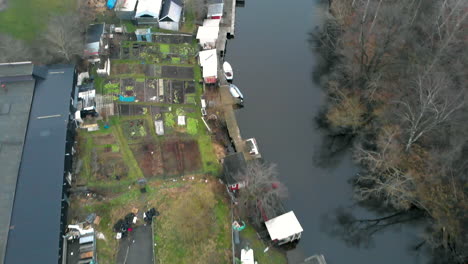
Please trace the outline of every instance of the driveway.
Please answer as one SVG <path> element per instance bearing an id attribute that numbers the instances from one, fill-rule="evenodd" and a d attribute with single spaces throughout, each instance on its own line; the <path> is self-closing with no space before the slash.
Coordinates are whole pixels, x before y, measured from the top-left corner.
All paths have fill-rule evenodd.
<path id="1" fill-rule="evenodd" d="M 135 228 L 125 237 L 121 239 L 119 247 L 119 251 L 117 257 L 117 264 L 154 264 L 152 232 L 151 225 L 147 225 L 145 226 L 139 226 Z"/>

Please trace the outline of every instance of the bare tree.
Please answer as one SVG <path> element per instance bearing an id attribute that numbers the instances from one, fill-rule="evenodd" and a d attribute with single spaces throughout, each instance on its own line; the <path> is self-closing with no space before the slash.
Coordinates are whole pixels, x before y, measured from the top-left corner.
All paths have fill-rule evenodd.
<path id="1" fill-rule="evenodd" d="M 11 36 L 6 34 L 0 34 L 0 62 L 11 62 L 20 61 L 31 60 L 31 56 L 32 56 L 30 48 L 22 41 Z"/>
<path id="2" fill-rule="evenodd" d="M 243 180 L 246 186 L 239 191 L 239 202 L 247 216 L 251 218 L 258 227 L 264 219 L 275 217 L 283 211 L 281 199 L 287 197 L 287 190 L 285 186 L 279 182 L 277 168 L 275 164 L 261 162 L 256 160 L 247 164 L 245 170 L 239 173 L 236 178 Z"/>
<path id="3" fill-rule="evenodd" d="M 409 151 L 412 145 L 424 135 L 438 127 L 440 125 L 449 121 L 455 111 L 461 108 L 464 104 L 463 93 L 454 94 L 449 88 L 449 81 L 438 73 L 424 76 L 418 76 L 415 84 L 410 94 L 404 99 L 398 102 L 403 108 L 402 119 L 408 134 L 404 150 Z"/>
<path id="4" fill-rule="evenodd" d="M 81 30 L 81 24 L 78 17 L 71 14 L 67 14 L 63 15 L 57 16 L 51 18 L 44 36 L 45 42 L 47 52 L 52 55 L 54 59 L 61 60 L 68 62 L 72 61 L 75 57 L 79 57 L 83 55 L 84 42 L 83 33 Z"/>

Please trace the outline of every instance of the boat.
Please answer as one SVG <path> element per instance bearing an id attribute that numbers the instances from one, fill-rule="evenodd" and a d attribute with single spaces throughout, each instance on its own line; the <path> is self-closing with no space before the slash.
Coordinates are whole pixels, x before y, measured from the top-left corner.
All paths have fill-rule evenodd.
<path id="1" fill-rule="evenodd" d="M 232 96 L 241 100 L 241 101 L 243 100 L 243 96 L 238 87 L 233 84 L 230 84 L 230 89 L 229 89 Z"/>
<path id="2" fill-rule="evenodd" d="M 232 81 L 233 77 L 233 71 L 231 66 L 226 60 L 223 64 L 223 68 L 224 74 L 226 78 L 228 81 Z"/>

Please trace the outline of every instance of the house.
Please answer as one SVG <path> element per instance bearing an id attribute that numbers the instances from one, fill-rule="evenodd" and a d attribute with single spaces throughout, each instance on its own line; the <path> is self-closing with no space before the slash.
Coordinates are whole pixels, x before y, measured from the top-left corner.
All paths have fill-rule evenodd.
<path id="1" fill-rule="evenodd" d="M 100 62 L 99 56 L 102 52 L 104 47 L 104 42 L 105 24 L 103 23 L 101 24 L 92 24 L 88 26 L 86 33 L 86 42 L 84 52 L 85 57 L 87 57 L 90 62 Z"/>
<path id="2" fill-rule="evenodd" d="M 213 84 L 217 82 L 218 64 L 218 60 L 217 56 L 216 49 L 212 49 L 210 50 L 206 50 L 199 52 L 199 62 L 202 68 L 202 75 L 205 83 L 208 84 Z"/>
<path id="3" fill-rule="evenodd" d="M 159 28 L 173 31 L 177 31 L 179 30 L 182 14 L 182 9 L 183 3 L 179 0 L 165 0 L 162 7 L 161 13 L 159 17 Z"/>
<path id="4" fill-rule="evenodd" d="M 208 19 L 204 20 L 203 25 L 199 27 L 197 33 L 196 38 L 199 42 L 200 46 L 204 49 L 212 49 L 216 48 L 216 43 L 219 33 L 219 24 L 220 20 L 218 19 Z"/>
<path id="5" fill-rule="evenodd" d="M 245 182 L 239 176 L 246 166 L 246 162 L 243 154 L 237 151 L 236 153 L 228 155 L 224 158 L 223 165 L 223 173 L 224 181 L 227 186 L 228 190 L 232 192 L 237 191 L 245 186 Z"/>
<path id="6" fill-rule="evenodd" d="M 135 34 L 137 39 L 137 41 L 141 41 L 152 42 L 152 37 L 151 28 L 140 28 L 135 30 Z"/>
<path id="7" fill-rule="evenodd" d="M 221 19 L 223 15 L 223 11 L 224 5 L 221 1 L 221 3 L 216 3 L 210 4 L 208 5 L 208 9 L 207 18 L 210 19 Z"/>
<path id="8" fill-rule="evenodd" d="M 137 6 L 135 14 L 135 19 L 138 25 L 147 24 L 153 25 L 157 25 L 159 20 L 159 16 L 161 11 L 162 5 L 162 0 L 139 0 Z"/>
<path id="9" fill-rule="evenodd" d="M 30 62 L 0 64 L 0 80 L 5 86 L 0 89 L 0 167 L 2 171 L 0 177 L 2 181 L 0 203 L 2 211 L 0 218 L 0 262 L 8 264 L 25 263 L 61 263 L 66 258 L 63 237 L 68 205 L 67 191 L 71 182 L 75 123 L 71 114 L 74 110 L 76 76 L 74 66 L 69 65 L 35 66 Z"/>
<path id="10" fill-rule="evenodd" d="M 301 236 L 303 229 L 295 215 L 293 211 L 290 211 L 286 213 L 271 219 L 265 222 L 265 224 L 271 240 L 278 245 L 280 245 L 292 242 L 297 241 L 301 238 Z"/>
<path id="11" fill-rule="evenodd" d="M 135 16 L 138 0 L 118 0 L 115 10 L 116 16 L 119 18 L 123 20 L 132 20 Z"/>

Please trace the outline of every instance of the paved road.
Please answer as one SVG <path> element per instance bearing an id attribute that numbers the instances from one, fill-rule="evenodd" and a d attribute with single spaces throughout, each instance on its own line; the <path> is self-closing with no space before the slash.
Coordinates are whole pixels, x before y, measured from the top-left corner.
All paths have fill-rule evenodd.
<path id="1" fill-rule="evenodd" d="M 152 234 L 151 225 L 137 227 L 127 236 L 120 241 L 119 250 L 117 257 L 117 264 L 154 264 L 153 248 L 152 241 Z"/>

